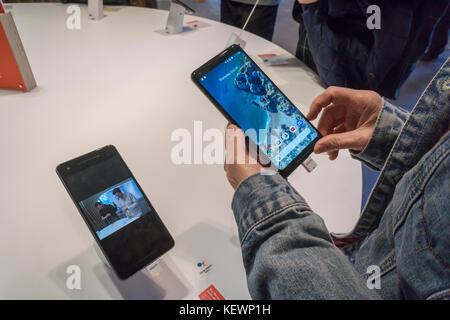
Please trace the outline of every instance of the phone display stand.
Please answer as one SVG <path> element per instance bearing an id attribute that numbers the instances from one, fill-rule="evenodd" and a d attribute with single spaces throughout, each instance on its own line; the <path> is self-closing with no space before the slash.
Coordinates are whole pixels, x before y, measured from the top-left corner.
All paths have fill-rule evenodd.
<path id="1" fill-rule="evenodd" d="M 160 276 L 163 271 L 161 264 L 160 265 L 161 258 L 160 258 L 154 262 L 146 267 L 144 269 L 154 278 Z M 106 258 L 100 248 L 96 242 L 95 241 L 93 246 L 96 254 L 97 254 L 100 259 L 108 268 L 112 269 Z"/>
<path id="2" fill-rule="evenodd" d="M 241 38 L 242 32 L 246 29 L 247 25 L 251 18 L 255 10 L 258 5 L 260 0 L 256 0 L 256 1 L 252 8 L 239 34 L 239 35 L 233 32 L 230 37 L 227 43 L 227 47 L 231 46 L 231 45 L 235 44 L 239 45 L 242 49 L 244 49 L 246 45 L 246 41 L 245 41 Z"/>
<path id="3" fill-rule="evenodd" d="M 103 253 L 96 242 L 94 242 L 94 249 L 95 253 L 99 256 L 100 260 L 109 268 L 111 268 L 111 267 Z"/>
<path id="4" fill-rule="evenodd" d="M 184 16 L 185 8 L 179 4 L 174 2 L 171 2 L 170 6 L 169 13 L 165 29 L 166 33 L 171 34 L 177 34 L 183 32 Z"/>
<path id="5" fill-rule="evenodd" d="M 237 34 L 233 32 L 230 36 L 230 37 L 227 43 L 226 48 L 227 48 L 232 45 L 235 44 L 239 45 L 242 49 L 244 49 L 246 45 L 246 41 L 245 41 Z"/>
<path id="6" fill-rule="evenodd" d="M 306 170 L 306 171 L 310 173 L 311 172 L 317 167 L 317 163 L 309 156 L 302 164 L 302 165 Z"/>
<path id="7" fill-rule="evenodd" d="M 103 0 L 88 0 L 88 5 L 89 19 L 94 20 L 100 20 L 104 17 L 103 8 Z"/>
<path id="8" fill-rule="evenodd" d="M 183 32 L 184 28 L 184 16 L 185 12 L 190 13 L 196 12 L 192 9 L 191 9 L 181 2 L 179 1 L 173 0 L 170 5 L 168 18 L 166 23 L 165 32 L 168 34 L 177 34 Z"/>

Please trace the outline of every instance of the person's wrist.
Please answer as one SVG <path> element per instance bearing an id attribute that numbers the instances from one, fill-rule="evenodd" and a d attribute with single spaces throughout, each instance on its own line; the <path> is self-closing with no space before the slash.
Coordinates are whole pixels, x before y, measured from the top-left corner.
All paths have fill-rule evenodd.
<path id="1" fill-rule="evenodd" d="M 241 184 L 250 177 L 260 173 L 261 172 L 260 168 L 249 166 L 251 167 L 248 167 L 243 170 L 239 170 L 233 171 L 234 170 L 227 171 L 227 177 L 230 184 L 233 188 L 236 191 Z"/>
<path id="2" fill-rule="evenodd" d="M 237 191 L 242 184 L 247 180 L 251 178 L 256 175 L 258 175 L 262 172 L 258 171 L 253 171 L 255 172 L 250 172 L 248 173 L 244 176 L 242 178 L 234 188 L 235 191 Z"/>

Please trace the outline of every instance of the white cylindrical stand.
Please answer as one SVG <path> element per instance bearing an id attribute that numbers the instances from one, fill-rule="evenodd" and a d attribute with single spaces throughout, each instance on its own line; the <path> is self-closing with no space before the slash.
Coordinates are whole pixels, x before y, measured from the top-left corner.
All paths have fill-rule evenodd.
<path id="1" fill-rule="evenodd" d="M 175 2 L 171 2 L 167 22 L 165 29 L 166 32 L 170 34 L 177 34 L 182 32 L 183 30 L 184 18 L 185 7 Z"/>
<path id="2" fill-rule="evenodd" d="M 99 20 L 103 18 L 104 17 L 103 10 L 103 0 L 88 0 L 88 5 L 89 19 L 94 20 Z"/>

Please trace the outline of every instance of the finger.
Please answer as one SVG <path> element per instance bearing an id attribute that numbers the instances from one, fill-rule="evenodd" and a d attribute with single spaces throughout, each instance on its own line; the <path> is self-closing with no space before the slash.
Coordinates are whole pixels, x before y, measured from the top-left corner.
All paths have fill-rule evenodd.
<path id="1" fill-rule="evenodd" d="M 272 164 L 271 160 L 268 157 L 260 148 L 258 151 L 258 154 L 257 161 L 262 167 L 266 168 L 270 167 Z"/>
<path id="2" fill-rule="evenodd" d="M 226 127 L 225 144 L 225 148 L 227 148 L 227 141 L 232 138 L 237 134 L 236 131 L 241 129 L 234 124 L 228 123 Z"/>
<path id="3" fill-rule="evenodd" d="M 243 131 L 240 128 L 233 124 L 229 124 L 226 131 L 225 146 L 226 157 L 225 158 L 225 170 L 227 164 L 242 164 L 247 162 L 247 151 L 245 135 Z"/>
<path id="4" fill-rule="evenodd" d="M 234 139 L 235 132 L 235 128 L 236 129 L 234 125 L 230 123 L 228 123 L 225 129 L 225 137 L 224 141 L 225 149 L 225 154 L 224 169 L 226 172 L 227 168 L 228 164 L 229 164 L 233 163 L 234 159 L 234 154 L 231 154 L 230 149 L 229 151 L 230 145 L 231 144 L 235 145 L 233 141 L 233 144 L 230 139 Z"/>
<path id="5" fill-rule="evenodd" d="M 228 123 L 226 127 L 226 129 L 235 130 L 241 130 L 237 125 L 230 123 Z"/>
<path id="6" fill-rule="evenodd" d="M 322 135 L 325 136 L 329 134 L 334 132 L 333 129 L 342 124 L 345 120 L 346 110 L 344 106 L 340 105 L 331 105 L 324 110 L 320 118 L 317 128 Z"/>
<path id="7" fill-rule="evenodd" d="M 350 104 L 352 100 L 352 96 L 354 96 L 356 90 L 352 89 L 337 87 L 330 87 L 327 89 L 312 102 L 310 109 L 307 116 L 308 120 L 314 120 L 323 108 L 327 107 L 331 104 Z"/>
<path id="8" fill-rule="evenodd" d="M 346 127 L 344 123 L 342 123 L 333 129 L 333 133 L 335 134 L 344 132 L 346 131 Z M 334 150 L 336 151 L 330 151 L 328 152 L 329 160 L 334 160 L 338 157 L 339 153 L 339 150 Z"/>
<path id="9" fill-rule="evenodd" d="M 331 151 L 327 153 L 329 158 L 329 160 L 334 160 L 338 157 L 339 151 L 335 150 L 337 151 Z"/>
<path id="10" fill-rule="evenodd" d="M 324 137 L 319 140 L 316 144 L 314 148 L 314 153 L 320 153 L 332 151 L 336 151 L 342 149 L 358 149 L 361 143 L 361 138 L 357 129 L 354 131 L 347 132 L 341 133 L 331 134 Z"/>

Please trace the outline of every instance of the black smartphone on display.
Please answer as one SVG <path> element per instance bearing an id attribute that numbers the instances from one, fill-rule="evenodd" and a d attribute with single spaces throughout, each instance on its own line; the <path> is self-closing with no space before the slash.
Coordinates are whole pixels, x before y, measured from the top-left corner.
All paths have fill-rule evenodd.
<path id="1" fill-rule="evenodd" d="M 108 262 L 120 279 L 126 279 L 160 257 L 174 246 L 174 241 L 164 224 L 115 147 L 110 145 L 61 164 L 56 169 L 57 173 L 99 246 Z"/>
<path id="2" fill-rule="evenodd" d="M 193 72 L 191 76 L 192 80 L 227 119 L 241 128 L 249 138 L 277 169 L 282 176 L 286 177 L 296 169 L 312 152 L 315 144 L 321 137 L 319 132 L 244 51 L 239 45 L 232 45 Z"/>

